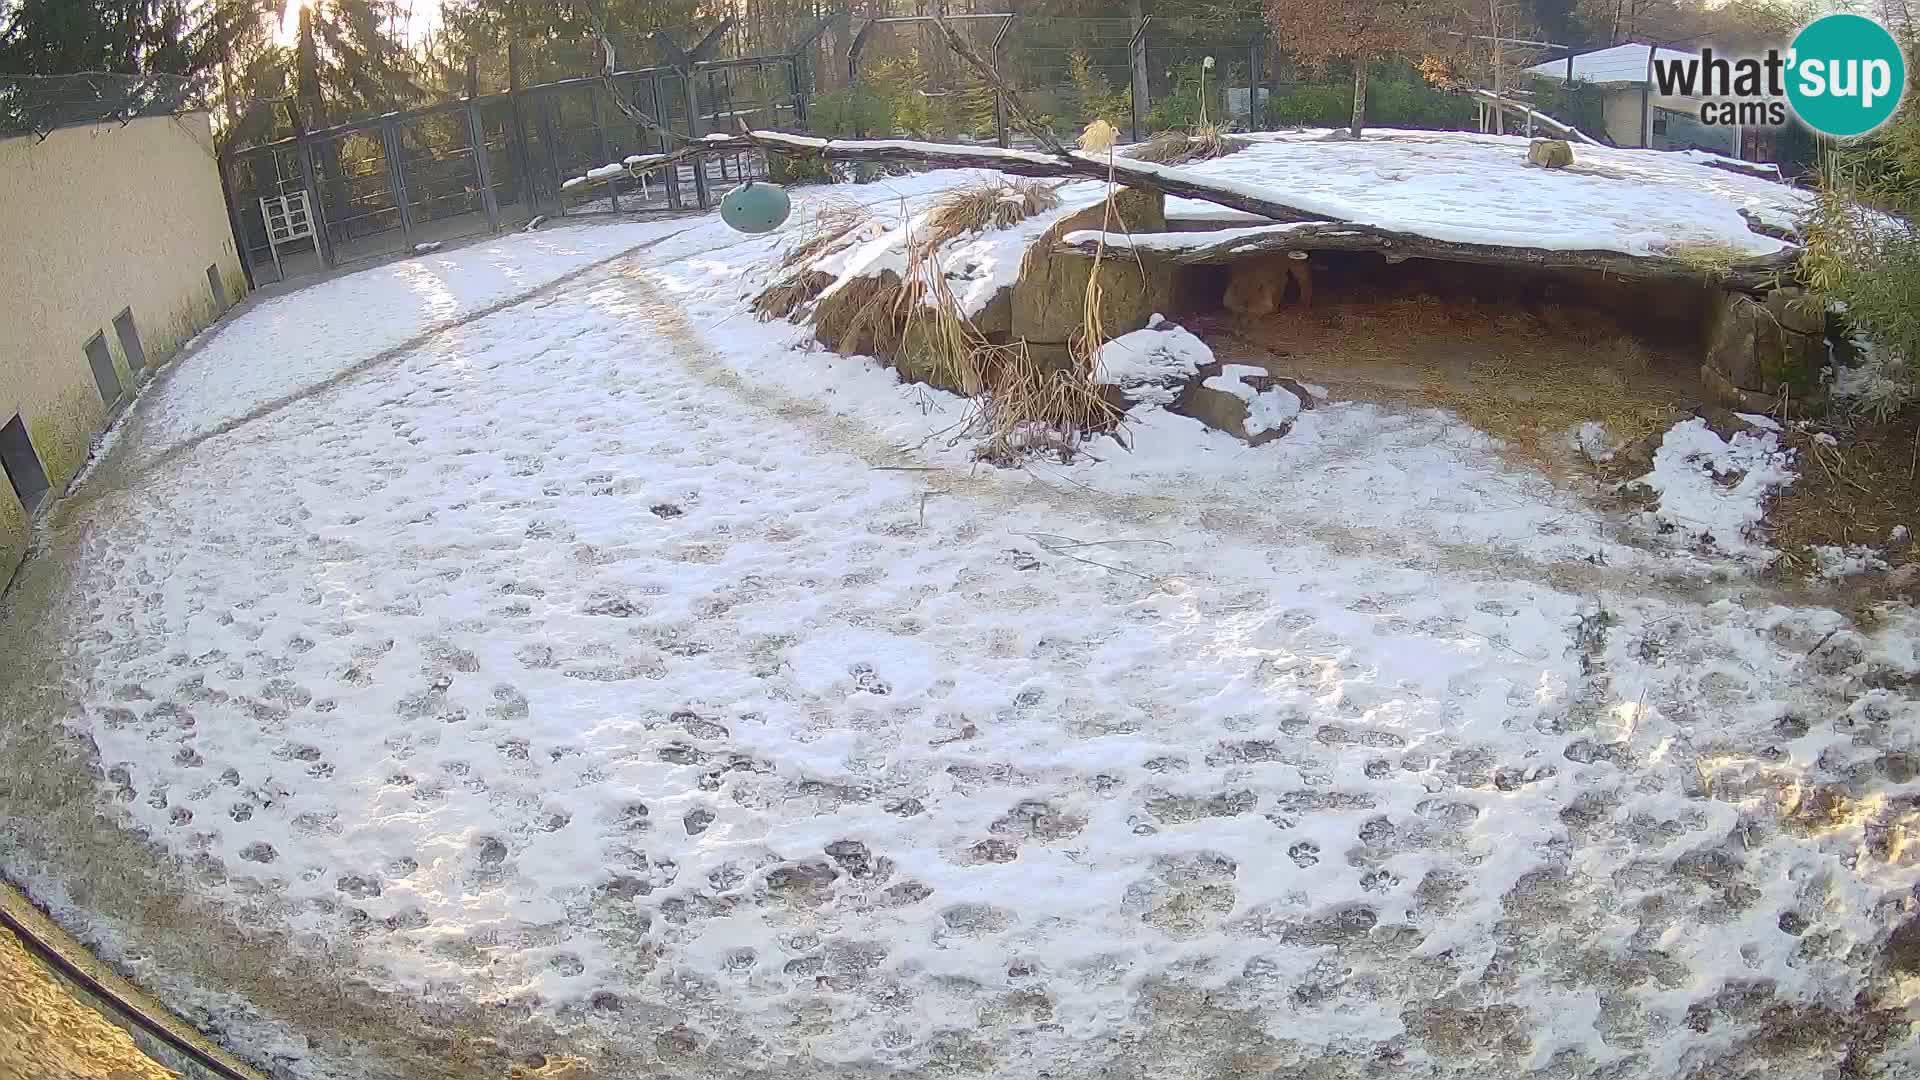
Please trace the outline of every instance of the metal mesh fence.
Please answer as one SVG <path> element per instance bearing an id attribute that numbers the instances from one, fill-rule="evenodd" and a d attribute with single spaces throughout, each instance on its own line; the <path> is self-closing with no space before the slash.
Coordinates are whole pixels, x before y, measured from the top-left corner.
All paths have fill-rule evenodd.
<path id="1" fill-rule="evenodd" d="M 769 172 L 758 153 L 716 156 L 645 175 L 622 173 L 585 184 L 568 181 L 631 156 L 663 153 L 709 132 L 751 128 L 805 130 L 808 97 L 801 66 L 793 55 L 698 61 L 685 71 L 670 67 L 621 72 L 611 79 L 579 77 L 352 122 L 226 153 L 222 162 L 236 230 L 257 283 L 349 264 L 516 225 L 541 215 L 661 211 L 710 206 L 727 186 Z M 642 128 L 622 110 L 613 95 L 657 119 L 672 137 Z"/>
<path id="2" fill-rule="evenodd" d="M 1138 23 L 1124 17 L 1027 19 L 1016 15 L 1010 21 L 966 24 L 963 28 L 972 44 L 1019 94 L 1028 111 L 1047 122 L 1057 137 L 1070 140 L 1092 119 L 1106 119 L 1130 137 L 1144 138 L 1160 130 L 1190 127 L 1203 121 L 1241 128 L 1267 127 L 1261 107 L 1271 48 L 1267 29 L 1257 23 L 1244 26 L 1153 17 Z M 845 109 L 873 128 L 887 122 L 908 133 L 950 138 L 988 138 L 1006 145 L 1026 145 L 1030 137 L 1004 127 L 1004 117 L 997 117 L 992 90 L 961 63 L 929 29 L 910 20 L 890 20 L 902 24 L 874 37 L 858 63 L 855 92 L 866 95 Z M 878 131 L 815 131 L 821 134 L 878 134 Z"/>
<path id="3" fill-rule="evenodd" d="M 191 107 L 194 95 L 189 81 L 179 76 L 161 74 L 129 75 L 105 73 L 81 73 L 55 76 L 0 75 L 0 137 L 30 135 L 44 136 L 62 127 L 112 122 L 124 123 L 140 117 L 172 115 Z"/>
<path id="4" fill-rule="evenodd" d="M 961 24 L 971 43 L 1018 93 L 1027 111 L 1047 122 L 1056 138 L 1069 141 L 1096 117 L 1113 123 L 1128 139 L 1143 139 L 1167 130 L 1191 130 L 1205 123 L 1239 131 L 1345 124 L 1352 114 L 1351 78 L 1348 70 L 1314 71 L 1302 65 L 1261 23 L 1153 16 L 1137 21 L 1125 17 L 1033 18 L 1015 15 L 1009 19 Z M 996 114 L 993 90 L 969 71 L 919 19 L 873 19 L 871 38 L 857 60 L 854 86 L 823 95 L 814 133 L 833 136 L 898 134 L 965 141 L 970 138 L 1028 147 L 1034 140 Z M 1405 61 L 1372 64 L 1367 113 L 1380 126 L 1469 129 L 1480 124 L 1474 100 L 1463 93 L 1435 88 Z M 1511 73 L 1525 55 L 1511 49 L 1507 61 Z"/>

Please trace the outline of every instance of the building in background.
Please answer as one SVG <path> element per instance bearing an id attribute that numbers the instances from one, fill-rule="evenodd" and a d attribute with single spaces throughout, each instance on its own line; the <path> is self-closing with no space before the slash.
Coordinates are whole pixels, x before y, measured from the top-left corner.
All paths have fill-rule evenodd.
<path id="1" fill-rule="evenodd" d="M 225 204 L 208 114 L 179 110 L 185 94 L 145 77 L 88 75 L 46 78 L 0 77 L 0 332 L 0 460 L 7 482 L 0 490 L 0 583 L 8 579 L 26 552 L 34 512 L 67 484 L 86 462 L 94 440 L 146 376 L 245 292 L 246 286 Z"/>
<path id="2" fill-rule="evenodd" d="M 1741 156 L 1742 128 L 1701 124 L 1698 119 L 1702 98 L 1661 94 L 1654 82 L 1652 60 L 1698 59 L 1695 53 L 1643 44 L 1626 44 L 1572 56 L 1571 80 L 1599 87 L 1603 95 L 1604 133 L 1605 137 L 1617 146 L 1662 149 L 1699 149 L 1732 156 Z M 1527 69 L 1527 74 L 1547 82 L 1565 82 L 1569 77 L 1569 62 L 1560 58 Z"/>

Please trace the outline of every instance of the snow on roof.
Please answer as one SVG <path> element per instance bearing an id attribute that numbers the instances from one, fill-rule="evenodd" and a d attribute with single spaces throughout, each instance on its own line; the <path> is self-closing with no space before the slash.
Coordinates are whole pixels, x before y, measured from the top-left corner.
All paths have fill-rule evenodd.
<path id="1" fill-rule="evenodd" d="M 1782 241 L 1750 231 L 1742 211 L 1769 222 L 1792 222 L 1811 202 L 1805 192 L 1760 177 L 1707 166 L 1686 155 L 1662 151 L 1578 146 L 1573 167 L 1551 170 L 1526 165 L 1526 138 L 1461 132 L 1375 130 L 1357 142 L 1316 130 L 1251 136 L 1249 148 L 1223 158 L 1181 166 L 1178 171 L 1261 193 L 1310 213 L 1448 241 L 1557 250 L 1605 250 L 1638 255 L 1659 254 L 1690 243 L 1724 245 L 1744 256 L 1763 257 L 1782 250 Z M 1186 198 L 1168 198 L 1167 214 L 1178 219 L 1218 209 L 1214 205 Z"/>
<path id="2" fill-rule="evenodd" d="M 1573 61 L 1573 81 L 1590 83 L 1639 85 L 1648 82 L 1650 45 L 1630 43 L 1574 56 Z M 1528 74 L 1564 81 L 1567 75 L 1567 61 L 1563 58 L 1536 65 L 1527 69 Z M 1697 59 L 1699 54 L 1661 47 L 1654 58 L 1661 60 Z"/>

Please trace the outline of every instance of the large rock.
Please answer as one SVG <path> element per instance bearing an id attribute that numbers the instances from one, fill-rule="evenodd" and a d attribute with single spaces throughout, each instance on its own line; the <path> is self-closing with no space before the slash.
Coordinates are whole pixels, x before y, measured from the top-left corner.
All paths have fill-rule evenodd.
<path id="1" fill-rule="evenodd" d="M 1770 413 L 1777 407 L 1778 399 L 1770 395 L 1737 387 L 1721 372 L 1709 364 L 1703 364 L 1700 373 L 1701 381 L 1710 398 L 1716 403 L 1729 409 L 1757 413 Z"/>
<path id="2" fill-rule="evenodd" d="M 1085 296 L 1094 272 L 1094 261 L 1085 256 L 1054 251 L 1060 237 L 1076 230 L 1100 229 L 1106 218 L 1102 203 L 1065 217 L 1040 236 L 1028 250 L 1012 293 L 1010 328 L 1011 336 L 1027 340 L 1035 356 L 1055 352 L 1064 357 L 1067 344 L 1082 328 Z M 1113 337 L 1143 328 L 1155 313 L 1171 308 L 1173 268 L 1162 261 L 1140 261 L 1125 253 L 1111 251 L 1100 263 L 1100 319 L 1106 335 Z M 1110 228 L 1120 232 L 1122 222 L 1133 233 L 1165 230 L 1164 198 L 1160 193 L 1121 188 L 1112 199 L 1116 213 Z"/>
<path id="3" fill-rule="evenodd" d="M 1823 311 L 1808 311 L 1806 304 L 1797 302 L 1805 293 L 1797 288 L 1772 289 L 1763 303 L 1738 292 L 1723 292 L 1710 307 L 1705 331 L 1706 355 L 1703 371 L 1711 370 L 1732 389 L 1771 401 L 1787 393 L 1799 399 L 1817 391 L 1820 371 L 1829 362 Z M 1709 385 L 1721 399 L 1729 398 L 1723 390 Z"/>
<path id="4" fill-rule="evenodd" d="M 1743 389 L 1760 390 L 1764 388 L 1762 368 L 1759 360 L 1761 340 L 1771 334 L 1777 334 L 1778 326 L 1764 306 L 1743 294 L 1726 292 L 1711 307 L 1707 317 L 1705 366 L 1719 373 L 1732 386 Z"/>
<path id="5" fill-rule="evenodd" d="M 1169 409 L 1256 446 L 1281 438 L 1289 432 L 1299 412 L 1313 409 L 1316 401 L 1305 387 L 1291 379 L 1274 376 L 1250 365 L 1212 363 L 1200 368 Z"/>
<path id="6" fill-rule="evenodd" d="M 1533 165 L 1550 169 L 1564 168 L 1574 162 L 1574 154 L 1570 144 L 1565 140 L 1558 139 L 1536 138 L 1531 141 L 1528 148 L 1528 162 Z"/>
<path id="7" fill-rule="evenodd" d="M 1008 341 L 1012 326 L 1012 302 L 1014 290 L 1011 286 L 996 291 L 983 308 L 974 314 L 971 320 L 976 330 L 989 340 L 999 344 Z"/>
<path id="8" fill-rule="evenodd" d="M 1824 305 L 1802 287 L 1783 287 L 1770 290 L 1765 298 L 1768 311 L 1784 330 L 1802 334 L 1821 335 L 1825 333 L 1826 325 Z"/>

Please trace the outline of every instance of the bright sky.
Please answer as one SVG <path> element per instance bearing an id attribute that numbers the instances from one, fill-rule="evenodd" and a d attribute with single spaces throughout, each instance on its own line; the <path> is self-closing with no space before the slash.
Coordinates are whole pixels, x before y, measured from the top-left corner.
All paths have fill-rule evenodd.
<path id="1" fill-rule="evenodd" d="M 393 5 L 397 11 L 396 25 L 409 45 L 416 45 L 427 35 L 437 30 L 440 24 L 439 0 L 394 0 Z M 311 5 L 311 0 L 285 0 L 276 41 L 289 47 L 295 43 L 298 33 L 298 10 Z"/>

